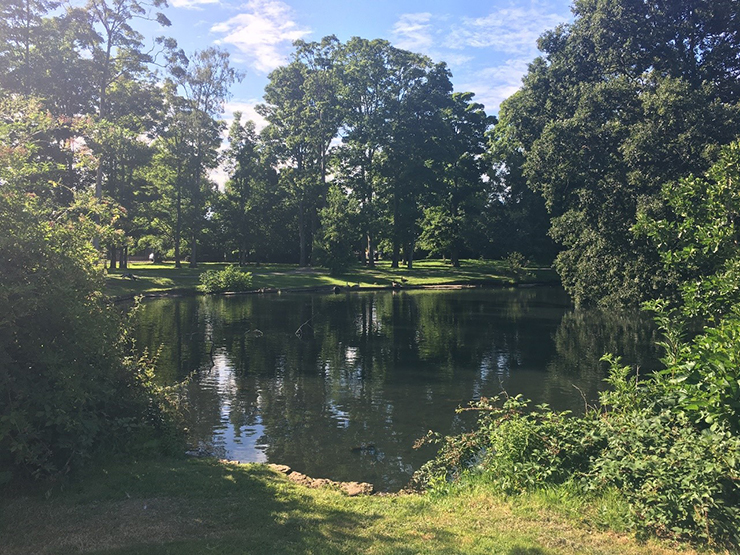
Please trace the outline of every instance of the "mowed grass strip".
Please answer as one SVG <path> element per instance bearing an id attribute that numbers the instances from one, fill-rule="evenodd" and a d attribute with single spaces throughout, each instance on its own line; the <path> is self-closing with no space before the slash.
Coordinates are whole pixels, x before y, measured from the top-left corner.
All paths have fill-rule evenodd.
<path id="1" fill-rule="evenodd" d="M 558 278 L 554 271 L 548 268 L 529 268 L 526 273 L 518 279 L 511 274 L 505 261 L 463 260 L 459 269 L 441 260 L 425 260 L 414 263 L 414 269 L 391 268 L 389 261 L 379 261 L 374 269 L 357 265 L 341 275 L 333 276 L 323 268 L 301 268 L 296 265 L 276 264 L 246 265 L 241 269 L 253 273 L 253 289 L 285 289 L 330 286 L 389 287 L 395 282 L 405 286 L 458 284 L 464 283 L 510 285 L 516 281 L 558 283 Z M 120 297 L 167 292 L 196 292 L 199 284 L 200 274 L 207 270 L 224 268 L 227 264 L 215 263 L 204 263 L 195 268 L 191 268 L 184 264 L 182 268 L 175 268 L 174 263 L 155 264 L 139 262 L 129 264 L 129 269 L 109 271 L 106 281 L 106 293 L 113 297 Z M 136 278 L 124 277 L 130 275 Z"/>
<path id="2" fill-rule="evenodd" d="M 225 554 L 467 554 L 545 555 L 550 554 L 643 554 L 648 555 L 693 554 L 690 548 L 675 552 L 670 545 L 654 542 L 640 543 L 625 534 L 603 531 L 583 523 L 583 519 L 548 507 L 539 500 L 522 497 L 504 499 L 477 485 L 444 495 L 404 495 L 349 498 L 336 489 L 310 489 L 296 485 L 262 465 L 245 465 L 206 459 L 170 460 L 112 464 L 91 470 L 48 492 L 6 494 L 0 502 L 2 553 L 6 555 L 53 554 Z M 583 514 L 596 513 L 600 507 L 581 507 Z"/>

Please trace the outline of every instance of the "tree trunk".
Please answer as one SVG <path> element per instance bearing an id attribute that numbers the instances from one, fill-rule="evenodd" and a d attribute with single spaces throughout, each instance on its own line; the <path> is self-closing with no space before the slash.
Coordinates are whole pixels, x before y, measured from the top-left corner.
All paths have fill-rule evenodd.
<path id="1" fill-rule="evenodd" d="M 110 246 L 109 249 L 110 262 L 109 265 L 109 270 L 116 270 L 117 268 L 117 250 L 115 246 Z"/>
<path id="2" fill-rule="evenodd" d="M 413 267 L 413 256 L 414 246 L 413 241 L 410 241 L 406 246 L 406 253 L 407 269 L 412 269 Z"/>
<path id="3" fill-rule="evenodd" d="M 302 198 L 299 203 L 298 223 L 299 231 L 299 247 L 300 251 L 299 258 L 299 266 L 303 267 L 307 266 L 306 232 L 306 226 L 304 208 L 304 201 Z"/>
<path id="4" fill-rule="evenodd" d="M 455 246 L 453 246 L 451 252 L 451 263 L 453 267 L 458 268 L 460 267 L 459 256 L 458 248 Z"/>
<path id="5" fill-rule="evenodd" d="M 176 222 L 175 229 L 174 248 L 175 268 L 181 268 L 181 258 L 180 247 L 181 237 L 182 215 L 182 194 L 181 171 L 179 163 L 177 172 L 176 181 L 177 196 L 176 203 Z"/>
<path id="6" fill-rule="evenodd" d="M 193 230 L 193 234 L 191 242 L 190 262 L 189 265 L 192 269 L 197 267 L 197 234 L 196 230 Z"/>
<path id="7" fill-rule="evenodd" d="M 391 268 L 399 268 L 400 252 L 400 245 L 397 239 L 394 239 L 393 244 L 392 260 L 391 264 Z"/>
<path id="8" fill-rule="evenodd" d="M 367 264 L 369 268 L 375 268 L 374 249 L 375 251 L 372 235 L 368 232 L 367 239 Z"/>

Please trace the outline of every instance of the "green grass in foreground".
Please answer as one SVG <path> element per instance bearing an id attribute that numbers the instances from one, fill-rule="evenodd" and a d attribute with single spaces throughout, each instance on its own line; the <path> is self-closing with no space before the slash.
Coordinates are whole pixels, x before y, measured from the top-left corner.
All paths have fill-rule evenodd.
<path id="1" fill-rule="evenodd" d="M 305 489 L 260 465 L 241 465 L 210 460 L 167 460 L 114 464 L 90 470 L 45 497 L 44 493 L 3 495 L 0 501 L 0 549 L 4 555 L 101 553 L 116 554 L 330 554 L 497 554 L 516 555 L 587 554 L 666 555 L 679 552 L 657 542 L 640 543 L 626 535 L 600 530 L 598 526 L 620 504 L 617 498 L 587 502 L 575 495 L 569 499 L 568 491 L 505 499 L 492 495 L 483 484 L 462 487 L 445 495 L 377 496 L 352 499 L 333 489 Z M 680 553 L 695 553 L 687 548 Z"/>
<path id="2" fill-rule="evenodd" d="M 508 271 L 506 263 L 501 261 L 462 260 L 460 268 L 454 268 L 447 263 L 439 260 L 416 261 L 412 270 L 404 268 L 392 269 L 389 261 L 380 261 L 374 269 L 357 265 L 341 276 L 331 276 L 324 268 L 300 268 L 296 265 L 274 264 L 248 265 L 243 270 L 252 272 L 254 289 L 275 288 L 282 289 L 338 285 L 359 285 L 363 287 L 380 287 L 389 286 L 395 281 L 407 286 L 478 282 L 512 284 L 514 280 Z M 222 269 L 226 264 L 210 263 L 200 264 L 198 268 L 190 268 L 185 265 L 178 270 L 173 263 L 156 264 L 144 263 L 132 263 L 127 270 L 110 271 L 107 279 L 106 294 L 115 297 L 171 291 L 194 291 L 198 287 L 200 274 L 207 269 Z M 538 269 L 532 268 L 521 282 L 558 282 L 555 272 L 550 269 Z M 128 272 L 138 278 L 134 280 L 121 277 Z"/>

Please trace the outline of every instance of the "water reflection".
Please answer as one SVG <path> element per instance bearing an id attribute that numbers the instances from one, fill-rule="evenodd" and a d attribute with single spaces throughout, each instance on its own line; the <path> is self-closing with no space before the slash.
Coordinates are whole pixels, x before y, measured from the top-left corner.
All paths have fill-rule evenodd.
<path id="1" fill-rule="evenodd" d="M 592 401 L 603 386 L 604 364 L 597 361 L 604 352 L 615 352 L 648 369 L 657 365 L 649 348 L 654 330 L 647 319 L 637 314 L 574 311 L 562 290 L 550 288 L 504 290 L 343 294 L 334 296 L 297 295 L 167 299 L 145 302 L 137 316 L 137 336 L 140 347 L 161 348 L 159 375 L 163 381 L 176 381 L 196 371 L 189 393 L 193 446 L 233 460 L 282 462 L 315 477 L 373 482 L 379 489 L 399 489 L 414 471 L 434 453 L 428 450 L 413 451 L 413 441 L 431 429 L 447 434 L 461 432 L 471 423 L 453 412 L 455 408 L 477 397 L 494 395 L 504 389 L 562 409 L 581 411 L 584 403 L 574 384 Z"/>

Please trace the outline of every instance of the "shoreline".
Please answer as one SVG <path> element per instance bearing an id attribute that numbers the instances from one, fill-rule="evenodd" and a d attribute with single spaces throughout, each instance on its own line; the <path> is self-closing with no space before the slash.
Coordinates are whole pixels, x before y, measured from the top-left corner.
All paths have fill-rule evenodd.
<path id="1" fill-rule="evenodd" d="M 299 293 L 314 293 L 333 294 L 382 291 L 445 290 L 516 288 L 549 287 L 558 286 L 558 282 L 543 281 L 529 282 L 506 282 L 495 280 L 482 281 L 452 282 L 433 284 L 403 284 L 360 286 L 321 285 L 317 286 L 289 287 L 280 288 L 272 287 L 265 287 L 243 291 L 211 293 L 206 293 L 195 288 L 176 288 L 168 290 L 109 297 L 115 303 L 130 301 L 137 299 L 174 298 L 204 295 L 217 296 L 240 296 L 266 294 Z"/>

